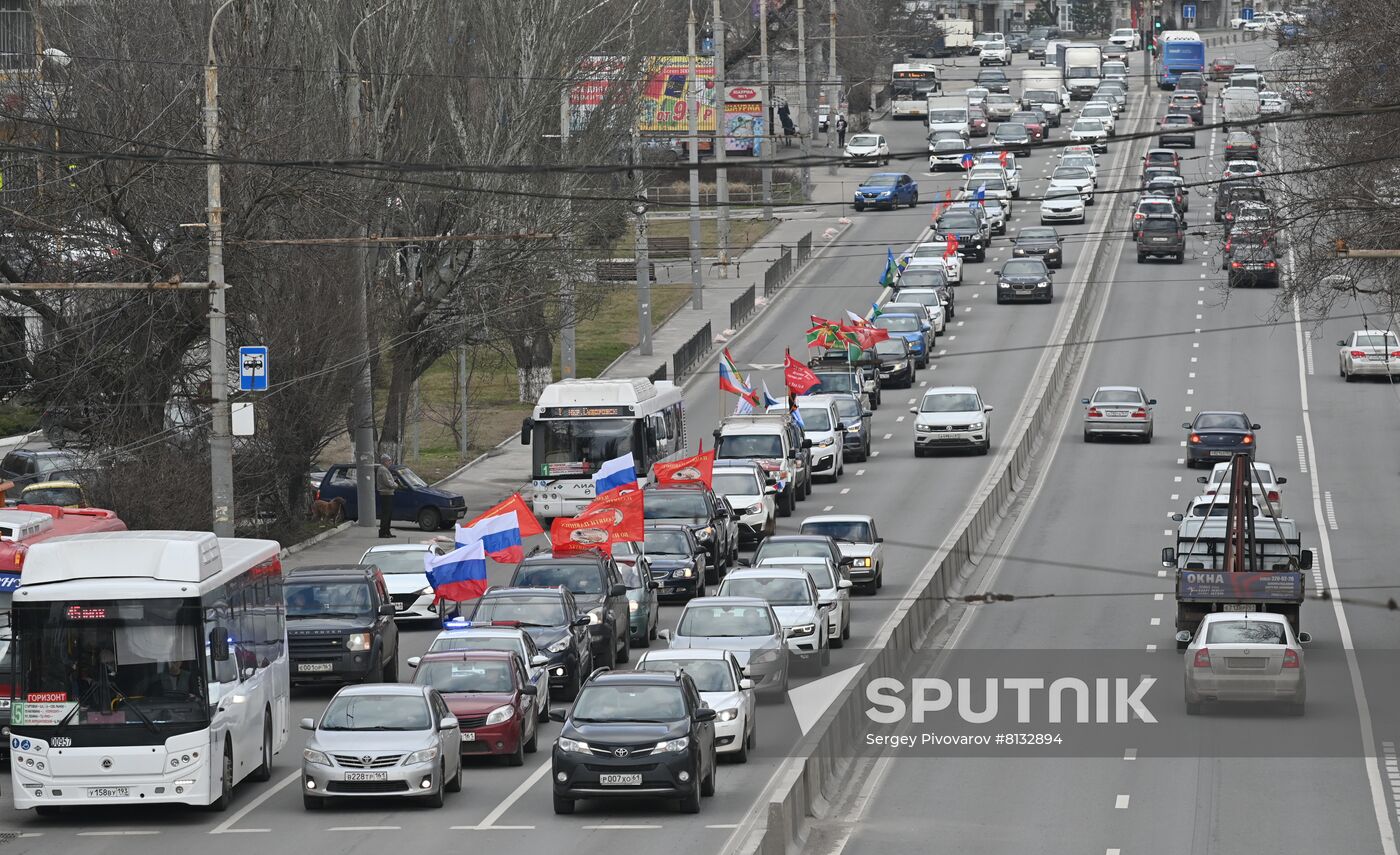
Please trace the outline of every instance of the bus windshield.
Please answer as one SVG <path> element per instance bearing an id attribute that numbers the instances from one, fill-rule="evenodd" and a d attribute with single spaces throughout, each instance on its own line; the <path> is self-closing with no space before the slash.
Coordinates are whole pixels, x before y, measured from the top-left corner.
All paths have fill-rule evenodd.
<path id="1" fill-rule="evenodd" d="M 16 675 L 16 699 L 12 708 L 12 726 L 25 728 L 104 726 L 123 728 L 148 728 L 159 738 L 207 725 L 209 718 L 208 696 L 201 664 L 203 647 L 201 615 L 196 601 L 170 598 L 16 603 L 13 612 L 20 673 Z"/>
<path id="2" fill-rule="evenodd" d="M 634 420 L 621 418 L 600 418 L 596 419 L 552 419 L 535 421 L 532 438 L 533 472 L 538 478 L 555 478 L 563 476 L 588 477 L 603 463 L 633 451 Z"/>

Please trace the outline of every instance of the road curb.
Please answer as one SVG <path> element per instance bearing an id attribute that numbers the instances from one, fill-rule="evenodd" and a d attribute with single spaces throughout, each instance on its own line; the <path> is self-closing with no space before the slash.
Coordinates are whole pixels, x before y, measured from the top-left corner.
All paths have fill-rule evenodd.
<path id="1" fill-rule="evenodd" d="M 332 528 L 323 531 L 309 538 L 285 547 L 279 554 L 279 558 L 283 559 L 300 552 L 327 539 L 332 536 L 348 529 L 354 525 L 354 521 L 347 520 Z"/>
<path id="2" fill-rule="evenodd" d="M 864 713 L 865 687 L 875 678 L 896 675 L 944 619 L 957 582 L 976 564 L 1018 495 L 1024 490 L 1034 461 L 1066 404 L 1065 387 L 1072 382 L 1101 300 L 1101 267 L 1115 256 L 1104 252 L 1113 217 L 1107 215 L 1097 235 L 1082 287 L 1077 290 L 1067 321 L 1054 336 L 1004 445 L 996 466 L 988 472 L 964 513 L 871 641 L 871 654 L 857 666 L 861 671 L 796 746 L 774 777 L 774 782 L 721 850 L 728 855 L 781 855 L 803 849 L 809 820 L 823 816 L 827 799 L 836 796 L 860 747 L 866 728 Z M 1152 93 L 1146 89 L 1137 119 L 1141 120 Z M 1129 158 L 1120 183 L 1127 186 L 1132 163 Z"/>

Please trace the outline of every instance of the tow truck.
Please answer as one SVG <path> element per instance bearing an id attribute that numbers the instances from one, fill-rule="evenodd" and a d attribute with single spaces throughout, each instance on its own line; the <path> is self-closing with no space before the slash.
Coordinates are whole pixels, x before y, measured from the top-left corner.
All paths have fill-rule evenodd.
<path id="1" fill-rule="evenodd" d="M 1300 629 L 1299 614 L 1305 591 L 1304 573 L 1313 567 L 1313 551 L 1301 548 L 1297 524 L 1293 520 L 1277 516 L 1264 488 L 1254 492 L 1256 475 L 1247 454 L 1235 454 L 1227 475 L 1230 487 L 1225 498 L 1215 493 L 1203 516 L 1182 517 L 1175 546 L 1162 548 L 1162 565 L 1176 568 L 1176 648 L 1184 650 L 1206 614 L 1216 612 L 1267 612 L 1285 615 L 1296 633 Z M 1213 513 L 1217 500 L 1228 505 L 1223 516 Z M 1255 514 L 1256 500 L 1265 513 Z"/>

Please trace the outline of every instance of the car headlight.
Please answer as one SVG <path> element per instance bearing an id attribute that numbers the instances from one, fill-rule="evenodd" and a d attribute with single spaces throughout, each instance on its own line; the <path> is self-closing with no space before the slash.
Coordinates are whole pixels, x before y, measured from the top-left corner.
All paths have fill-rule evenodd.
<path id="1" fill-rule="evenodd" d="M 739 712 L 738 708 L 730 708 L 717 711 L 716 721 L 720 722 L 727 722 L 737 719 Z"/>
<path id="2" fill-rule="evenodd" d="M 1013 256 L 1026 256 L 1026 250 L 1021 247 L 1017 247 L 1013 249 Z"/>
<path id="3" fill-rule="evenodd" d="M 547 651 L 551 653 L 560 653 L 565 651 L 568 648 L 571 638 L 565 637 L 548 646 Z"/>
<path id="4" fill-rule="evenodd" d="M 370 633 L 354 633 L 348 636 L 346 643 L 346 649 L 352 651 L 365 651 L 370 649 L 372 645 L 372 637 Z"/>
<path id="5" fill-rule="evenodd" d="M 408 766 L 431 762 L 437 758 L 439 754 L 439 749 L 436 745 L 431 747 L 410 753 L 404 760 L 402 765 Z"/>
<path id="6" fill-rule="evenodd" d="M 813 623 L 794 626 L 788 630 L 788 637 L 804 637 L 812 635 L 815 631 L 816 625 Z"/>
<path id="7" fill-rule="evenodd" d="M 857 567 L 868 568 L 872 566 L 872 561 L 870 557 L 856 557 L 853 562 L 853 566 Z"/>
<path id="8" fill-rule="evenodd" d="M 757 503 L 747 508 L 742 512 L 746 515 L 759 514 L 765 512 L 765 506 L 761 503 Z"/>
<path id="9" fill-rule="evenodd" d="M 589 625 L 600 625 L 603 621 L 603 607 L 599 607 L 589 611 L 588 615 Z"/>
<path id="10" fill-rule="evenodd" d="M 628 603 L 630 613 L 635 613 L 639 610 L 640 606 L 640 602 L 635 600 L 629 600 L 629 605 Z"/>
<path id="11" fill-rule="evenodd" d="M 970 424 L 970 429 L 974 431 L 981 430 L 985 427 L 985 421 L 978 421 Z"/>
<path id="12" fill-rule="evenodd" d="M 492 710 L 488 715 L 485 724 L 489 726 L 506 722 L 511 719 L 514 713 L 514 708 L 510 705 L 503 705 Z"/>
<path id="13" fill-rule="evenodd" d="M 999 288 L 1006 289 L 1011 288 L 1010 283 L 1003 281 L 999 281 L 998 286 Z"/>
<path id="14" fill-rule="evenodd" d="M 656 743 L 652 753 L 679 753 L 685 751 L 689 745 L 689 737 L 681 737 L 676 739 L 664 740 Z"/>
<path id="15" fill-rule="evenodd" d="M 556 746 L 564 752 L 582 754 L 592 754 L 590 747 L 587 742 L 572 739 L 560 736 L 556 742 Z"/>
<path id="16" fill-rule="evenodd" d="M 890 368 L 895 371 L 902 370 L 907 367 L 907 361 L 899 361 L 891 364 Z"/>
<path id="17" fill-rule="evenodd" d="M 303 750 L 303 758 L 305 762 L 318 765 L 328 766 L 332 765 L 326 754 L 318 750 L 307 748 Z"/>
<path id="18" fill-rule="evenodd" d="M 834 445 L 835 440 L 831 437 L 827 437 L 817 442 L 817 446 L 824 448 Z"/>
<path id="19" fill-rule="evenodd" d="M 713 538 L 714 534 L 714 530 L 713 526 L 706 526 L 706 527 L 696 532 L 697 538 L 702 541 L 707 541 Z"/>
<path id="20" fill-rule="evenodd" d="M 430 595 L 434 593 L 434 589 L 430 586 L 426 586 L 418 592 L 418 596 Z"/>
<path id="21" fill-rule="evenodd" d="M 886 197 L 890 195 L 891 195 L 891 191 L 887 190 L 885 190 L 880 192 L 879 196 L 882 197 Z"/>
<path id="22" fill-rule="evenodd" d="M 1036 283 L 1036 288 L 1044 288 L 1049 286 L 1049 282 L 1044 281 Z"/>
<path id="23" fill-rule="evenodd" d="M 674 575 L 680 578 L 692 578 L 695 574 L 695 570 L 693 566 L 688 566 L 677 571 Z"/>
<path id="24" fill-rule="evenodd" d="M 931 425 L 925 424 L 916 424 L 915 427 L 917 432 L 932 432 L 935 428 Z"/>

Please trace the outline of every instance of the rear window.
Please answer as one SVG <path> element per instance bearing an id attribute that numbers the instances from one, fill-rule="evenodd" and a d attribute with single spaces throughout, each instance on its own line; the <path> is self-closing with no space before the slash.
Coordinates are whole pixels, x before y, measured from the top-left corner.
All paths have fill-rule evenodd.
<path id="1" fill-rule="evenodd" d="M 521 567 L 512 583 L 516 587 L 563 587 L 575 593 L 597 594 L 602 592 L 602 575 L 596 566 L 573 564 L 571 565 L 528 565 Z M 647 496 L 647 507 L 649 511 L 651 504 L 651 497 Z"/>
<path id="2" fill-rule="evenodd" d="M 1144 223 L 1143 231 L 1148 232 L 1166 234 L 1174 234 L 1178 231 L 1177 224 L 1173 219 L 1165 218 L 1148 218 Z"/>
<path id="3" fill-rule="evenodd" d="M 1205 643 L 1210 644 L 1232 643 L 1251 644 L 1266 644 L 1281 645 L 1287 642 L 1282 622 L 1272 621 L 1247 621 L 1241 620 L 1212 622 L 1207 629 Z"/>

